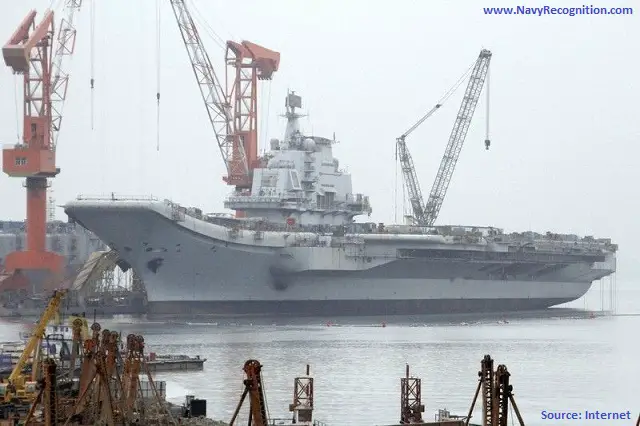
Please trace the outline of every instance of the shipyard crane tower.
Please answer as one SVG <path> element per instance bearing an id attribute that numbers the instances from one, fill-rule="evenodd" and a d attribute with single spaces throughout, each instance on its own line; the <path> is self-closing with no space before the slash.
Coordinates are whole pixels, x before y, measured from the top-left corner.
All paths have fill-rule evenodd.
<path id="1" fill-rule="evenodd" d="M 434 182 L 428 200 L 425 204 L 411 155 L 406 145 L 406 138 L 421 124 L 441 107 L 445 100 L 449 98 L 455 89 L 450 90 L 430 111 L 396 140 L 396 155 L 399 160 L 412 209 L 414 223 L 420 226 L 433 226 L 438 216 L 472 119 L 487 75 L 490 61 L 492 55 L 490 51 L 483 49 L 473 67 L 465 93 L 452 130 Z M 488 137 L 485 141 L 487 149 L 490 143 Z"/>
<path id="2" fill-rule="evenodd" d="M 74 52 L 76 31 L 73 25 L 73 14 L 80 8 L 82 0 L 65 0 L 66 17 L 61 22 L 57 37 L 57 43 L 54 51 L 54 14 L 50 9 L 45 13 L 40 23 L 36 25 L 36 10 L 30 11 L 2 49 L 5 64 L 12 69 L 14 73 L 23 75 L 23 141 L 10 148 L 3 149 L 3 171 L 9 176 L 26 178 L 27 200 L 27 219 L 26 223 L 27 243 L 26 251 L 15 251 L 6 257 L 5 266 L 8 271 L 25 270 L 47 271 L 58 274 L 65 266 L 63 257 L 46 249 L 47 196 L 48 178 L 53 178 L 61 171 L 56 165 L 56 144 L 62 118 L 62 108 L 66 97 L 68 74 L 64 72 L 63 62 Z"/>
<path id="3" fill-rule="evenodd" d="M 250 189 L 252 182 L 252 170 L 259 165 L 257 131 L 257 104 L 258 80 L 270 80 L 274 72 L 278 70 L 280 58 L 279 53 L 247 41 L 237 43 L 229 40 L 226 44 L 225 62 L 226 66 L 226 84 L 223 86 L 216 74 L 185 0 L 170 0 L 176 20 L 192 66 L 227 172 L 223 179 L 228 185 L 232 185 L 239 191 Z"/>

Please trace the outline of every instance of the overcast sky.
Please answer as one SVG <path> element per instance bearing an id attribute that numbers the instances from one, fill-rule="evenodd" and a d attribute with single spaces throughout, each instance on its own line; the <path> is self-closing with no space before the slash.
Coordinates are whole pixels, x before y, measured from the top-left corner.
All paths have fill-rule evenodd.
<path id="1" fill-rule="evenodd" d="M 281 52 L 280 71 L 260 91 L 260 149 L 264 149 L 272 137 L 282 137 L 284 100 L 288 87 L 302 95 L 304 111 L 311 114 L 301 122 L 307 132 L 331 137 L 334 131 L 339 142 L 333 153 L 353 175 L 354 191 L 370 195 L 373 208 L 372 221 L 390 223 L 402 206 L 401 196 L 396 204 L 393 196 L 401 181 L 394 157 L 394 141 L 441 97 L 485 48 L 491 49 L 491 150 L 484 150 L 486 107 L 483 93 L 438 221 L 442 224 L 494 225 L 509 231 L 537 230 L 611 237 L 621 245 L 619 269 L 640 271 L 639 229 L 640 203 L 638 196 L 640 137 L 640 64 L 637 43 L 640 38 L 640 5 L 633 16 L 484 16 L 482 7 L 517 5 L 521 2 L 466 0 L 393 1 L 191 0 L 192 9 L 217 72 L 224 77 L 222 40 L 249 40 Z M 61 173 L 53 184 L 56 201 L 61 205 L 81 194 L 151 194 L 210 212 L 223 210 L 223 199 L 230 189 L 221 180 L 225 170 L 168 0 L 160 0 L 161 20 L 160 67 L 156 59 L 156 1 L 101 0 L 95 5 L 94 48 L 95 108 L 91 109 L 91 2 L 86 0 L 76 19 L 78 34 L 57 154 Z M 464 85 L 442 108 L 407 139 L 424 193 L 428 195 L 461 99 Z M 13 144 L 17 140 L 14 92 L 17 80 L 5 66 L 0 67 L 0 143 Z M 25 214 L 25 195 L 21 180 L 0 175 L 0 217 L 21 220 Z M 0 19 L 0 42 L 5 42 L 31 6 L 42 12 L 52 3 L 48 0 L 6 1 Z M 156 92 L 160 70 L 160 150 L 156 151 Z M 607 0 L 593 6 L 637 6 L 636 2 Z M 583 2 L 562 0 L 557 6 L 581 6 Z M 66 219 L 61 208 L 56 216 Z M 543 5 L 533 1 L 526 6 Z"/>

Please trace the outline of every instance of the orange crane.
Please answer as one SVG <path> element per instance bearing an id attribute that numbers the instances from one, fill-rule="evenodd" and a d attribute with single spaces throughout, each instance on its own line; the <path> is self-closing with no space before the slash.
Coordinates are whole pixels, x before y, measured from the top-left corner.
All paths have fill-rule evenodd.
<path id="1" fill-rule="evenodd" d="M 3 149 L 3 171 L 9 176 L 26 178 L 27 198 L 27 244 L 26 251 L 17 251 L 9 254 L 5 260 L 5 267 L 9 273 L 18 270 L 45 270 L 54 273 L 60 273 L 64 266 L 64 257 L 46 250 L 47 195 L 48 179 L 56 176 L 61 170 L 56 166 L 55 149 L 62 116 L 62 108 L 66 95 L 68 76 L 63 70 L 62 63 L 64 58 L 70 56 L 74 51 L 76 30 L 73 26 L 73 15 L 80 7 L 83 0 L 71 0 L 66 2 L 67 13 L 61 24 L 54 52 L 54 14 L 50 9 L 45 13 L 40 23 L 36 25 L 36 10 L 30 11 L 2 49 L 5 64 L 12 69 L 14 73 L 23 75 L 23 141 L 10 148 Z"/>
<path id="2" fill-rule="evenodd" d="M 225 86 L 221 84 L 212 65 L 196 26 L 184 0 L 170 0 L 178 25 L 184 43 L 224 162 L 228 173 L 222 179 L 229 185 L 233 185 L 238 192 L 252 188 L 252 170 L 261 164 L 258 155 L 257 120 L 257 92 L 259 80 L 270 80 L 274 72 L 278 70 L 280 58 L 279 53 L 247 41 L 239 43 L 228 41 L 226 45 L 225 61 L 226 65 Z"/>
<path id="3" fill-rule="evenodd" d="M 262 367 L 259 361 L 252 359 L 246 361 L 243 368 L 246 376 L 244 383 L 245 388 L 230 422 L 230 426 L 237 425 L 236 420 L 241 409 L 243 403 L 248 395 L 250 399 L 250 412 L 248 422 L 248 426 L 267 426 L 269 422 L 266 407 L 264 389 L 261 371 Z"/>

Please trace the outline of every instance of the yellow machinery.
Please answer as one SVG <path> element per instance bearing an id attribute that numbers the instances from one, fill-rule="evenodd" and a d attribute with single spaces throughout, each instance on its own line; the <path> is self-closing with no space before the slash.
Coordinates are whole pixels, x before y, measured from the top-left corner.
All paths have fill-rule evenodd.
<path id="1" fill-rule="evenodd" d="M 36 382 L 39 365 L 38 359 L 41 348 L 41 342 L 48 324 L 57 314 L 62 301 L 68 290 L 56 290 L 33 330 L 32 334 L 12 372 L 8 379 L 8 383 L 0 383 L 0 398 L 6 402 L 10 402 L 13 398 L 24 399 L 31 399 L 36 397 Z M 31 381 L 26 380 L 30 378 L 22 373 L 29 359 L 33 354 Z"/>

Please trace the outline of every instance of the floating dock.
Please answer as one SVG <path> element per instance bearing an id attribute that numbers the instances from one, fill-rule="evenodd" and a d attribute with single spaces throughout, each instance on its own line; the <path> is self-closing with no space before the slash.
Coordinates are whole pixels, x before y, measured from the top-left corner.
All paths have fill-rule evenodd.
<path id="1" fill-rule="evenodd" d="M 201 358 L 199 355 L 194 357 L 186 355 L 158 355 L 152 351 L 147 358 L 146 362 L 149 372 L 153 373 L 162 372 L 191 371 L 202 371 L 204 367 L 203 366 L 207 358 Z"/>

